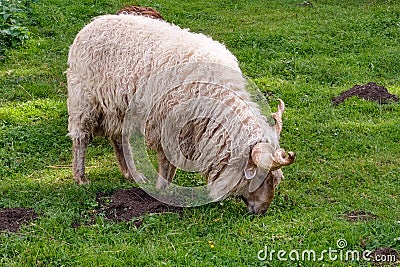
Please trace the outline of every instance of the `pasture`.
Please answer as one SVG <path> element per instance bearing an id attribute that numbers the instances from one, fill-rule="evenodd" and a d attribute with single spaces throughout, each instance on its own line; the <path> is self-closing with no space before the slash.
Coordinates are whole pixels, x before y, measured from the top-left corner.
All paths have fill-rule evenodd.
<path id="1" fill-rule="evenodd" d="M 267 213 L 259 216 L 249 214 L 240 198 L 230 197 L 222 202 L 180 210 L 153 212 L 128 222 L 111 220 L 99 209 L 110 202 L 112 193 L 119 189 L 128 189 L 136 185 L 125 180 L 119 170 L 109 141 L 105 138 L 94 138 L 89 147 L 87 161 L 87 174 L 91 184 L 83 186 L 75 185 L 71 170 L 71 140 L 66 136 L 68 119 L 66 103 L 67 95 L 66 76 L 68 50 L 77 32 L 95 16 L 113 13 L 130 2 L 115 0 L 38 0 L 30 3 L 27 24 L 30 34 L 23 44 L 9 49 L 0 58 L 0 208 L 25 208 L 35 212 L 38 217 L 23 225 L 18 232 L 0 231 L 0 266 L 375 266 L 380 252 L 398 253 L 397 265 L 400 258 L 400 104 L 394 101 L 384 104 L 353 97 L 336 106 L 330 100 L 354 86 L 373 82 L 386 88 L 391 94 L 400 95 L 400 2 L 388 0 L 318 0 L 307 2 L 288 0 L 266 1 L 259 0 L 239 1 L 160 0 L 135 2 L 140 5 L 155 7 L 166 20 L 194 32 L 202 32 L 223 43 L 238 58 L 243 73 L 253 81 L 267 97 L 274 111 L 279 97 L 286 102 L 280 146 L 297 154 L 295 163 L 283 169 L 285 176 Z M 346 258 L 347 251 L 359 251 L 359 260 Z M 177 181 L 195 180 L 190 174 L 180 173 Z M 364 251 L 371 251 L 369 261 L 362 258 Z M 394 261 L 386 261 L 387 266 L 397 266 Z M 0 223 L 7 223 L 2 216 Z"/>

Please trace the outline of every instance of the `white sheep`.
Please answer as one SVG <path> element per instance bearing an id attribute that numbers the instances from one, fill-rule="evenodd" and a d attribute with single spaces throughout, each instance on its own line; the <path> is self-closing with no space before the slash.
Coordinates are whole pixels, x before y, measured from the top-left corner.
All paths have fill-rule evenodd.
<path id="1" fill-rule="evenodd" d="M 279 147 L 279 137 L 282 127 L 283 100 L 279 103 L 278 111 L 272 115 L 276 122 L 274 126 L 269 125 L 245 89 L 246 82 L 242 75 L 236 59 L 223 45 L 202 34 L 197 34 L 162 21 L 142 16 L 122 15 L 107 15 L 96 18 L 79 32 L 70 49 L 68 61 L 69 67 L 67 72 L 68 90 L 69 135 L 73 142 L 73 175 L 78 184 L 86 183 L 84 161 L 89 139 L 96 134 L 110 137 L 121 171 L 126 178 L 139 182 L 144 178 L 136 171 L 130 151 L 122 136 L 125 116 L 128 108 L 138 126 L 144 134 L 148 146 L 158 153 L 159 173 L 158 188 L 166 187 L 175 175 L 176 167 L 183 167 L 185 160 L 203 159 L 196 170 L 207 177 L 212 200 L 220 200 L 233 192 L 243 196 L 250 212 L 264 213 L 272 201 L 276 185 L 283 176 L 280 168 L 293 162 L 295 156 L 293 152 L 287 153 Z M 232 144 L 240 145 L 247 155 L 239 155 L 243 160 L 235 161 L 232 150 Z M 226 112 L 221 110 L 221 105 L 230 111 L 230 117 L 236 117 L 237 127 L 227 125 L 236 119 L 224 118 Z M 193 117 L 190 109 L 212 117 Z M 174 145 L 178 146 L 182 157 L 174 156 Z M 173 122 L 165 130 L 165 119 Z M 217 102 L 217 106 L 206 103 L 208 99 Z M 212 118 L 218 111 L 220 120 Z M 164 146 L 169 144 L 171 149 L 166 152 Z M 212 148 L 206 143 L 213 139 Z M 207 155 L 207 149 L 215 149 Z M 179 136 L 178 145 L 175 136 Z"/>

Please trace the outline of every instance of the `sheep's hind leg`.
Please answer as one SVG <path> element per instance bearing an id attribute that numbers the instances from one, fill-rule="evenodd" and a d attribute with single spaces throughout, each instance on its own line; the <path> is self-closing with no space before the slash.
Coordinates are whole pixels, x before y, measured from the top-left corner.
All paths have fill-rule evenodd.
<path id="1" fill-rule="evenodd" d="M 84 136 L 84 137 L 73 138 L 73 173 L 76 183 L 80 185 L 85 184 L 89 182 L 87 178 L 85 176 L 85 159 L 87 147 L 89 142 L 89 138 L 88 136 Z"/>
<path id="2" fill-rule="evenodd" d="M 176 171 L 176 167 L 169 162 L 163 151 L 158 151 L 158 174 L 159 176 L 156 183 L 156 188 L 159 189 L 164 189 L 168 187 L 172 181 L 175 175 Z"/>
<path id="3" fill-rule="evenodd" d="M 112 138 L 111 139 L 116 157 L 118 162 L 119 168 L 121 172 L 124 176 L 126 179 L 135 181 L 136 182 L 146 182 L 147 179 L 144 176 L 144 175 L 136 171 L 136 168 L 133 161 L 133 157 L 132 152 L 130 146 L 126 146 L 125 151 L 126 155 L 129 157 L 129 161 L 125 158 L 123 141 L 121 136 L 117 136 Z M 130 168 L 128 167 L 130 164 Z M 130 172 L 133 171 L 133 173 Z"/>

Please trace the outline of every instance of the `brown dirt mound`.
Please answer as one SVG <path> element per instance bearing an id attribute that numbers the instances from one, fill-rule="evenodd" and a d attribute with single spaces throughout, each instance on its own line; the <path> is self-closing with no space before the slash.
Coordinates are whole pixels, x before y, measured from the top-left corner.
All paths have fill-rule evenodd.
<path id="1" fill-rule="evenodd" d="M 365 211 L 350 211 L 345 214 L 345 218 L 349 221 L 351 222 L 364 221 L 368 221 L 372 219 L 375 219 L 377 216 L 369 212 Z"/>
<path id="2" fill-rule="evenodd" d="M 16 232 L 20 229 L 21 225 L 26 224 L 30 221 L 35 219 L 39 216 L 32 210 L 34 209 L 16 208 L 3 208 L 5 209 L 0 209 L 0 231 L 5 231 L 7 230 L 11 232 Z"/>
<path id="3" fill-rule="evenodd" d="M 140 217 L 149 214 L 155 213 L 176 212 L 181 213 L 182 208 L 170 206 L 159 201 L 153 198 L 140 188 L 133 188 L 129 189 L 118 189 L 111 197 L 104 194 L 99 194 L 97 198 L 100 207 L 96 210 L 96 214 L 103 213 L 107 219 L 118 221 L 130 221 L 135 219 L 133 218 L 139 218 L 135 224 L 140 227 L 141 223 Z"/>
<path id="4" fill-rule="evenodd" d="M 400 252 L 392 248 L 386 248 L 388 247 L 384 248 L 379 248 L 373 251 L 370 257 L 371 262 L 376 266 L 399 266 L 400 264 Z"/>
<path id="5" fill-rule="evenodd" d="M 348 98 L 355 96 L 371 101 L 374 101 L 380 104 L 384 104 L 393 101 L 397 102 L 399 100 L 398 96 L 389 93 L 387 89 L 383 86 L 380 86 L 373 82 L 361 85 L 356 85 L 350 89 L 340 94 L 339 96 L 332 98 L 332 103 L 336 106 L 343 102 Z"/>
<path id="6" fill-rule="evenodd" d="M 134 6 L 127 6 L 121 9 L 116 12 L 117 15 L 123 14 L 140 15 L 149 17 L 161 20 L 164 20 L 160 13 L 156 10 L 155 9 L 150 7 Z"/>

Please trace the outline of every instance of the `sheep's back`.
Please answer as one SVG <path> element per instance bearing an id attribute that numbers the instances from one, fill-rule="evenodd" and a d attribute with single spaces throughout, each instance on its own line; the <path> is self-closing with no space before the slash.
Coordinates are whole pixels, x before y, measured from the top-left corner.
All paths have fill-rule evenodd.
<path id="1" fill-rule="evenodd" d="M 236 58 L 221 44 L 202 34 L 197 34 L 162 21 L 141 16 L 123 15 L 106 15 L 95 19 L 80 31 L 70 49 L 68 61 L 69 65 L 68 80 L 77 80 L 81 83 L 80 90 L 80 99 L 83 95 L 102 115 L 106 134 L 111 135 L 115 132 L 120 133 L 123 114 L 136 91 L 138 81 L 150 75 L 154 75 L 158 72 L 182 64 L 190 62 L 210 62 L 224 65 L 241 74 Z M 152 88 L 160 94 L 168 88 Z M 235 84 L 235 91 L 243 88 L 243 84 Z M 73 98 L 73 89 L 69 88 L 69 95 Z M 248 97 L 245 91 L 242 91 L 243 97 Z"/>

